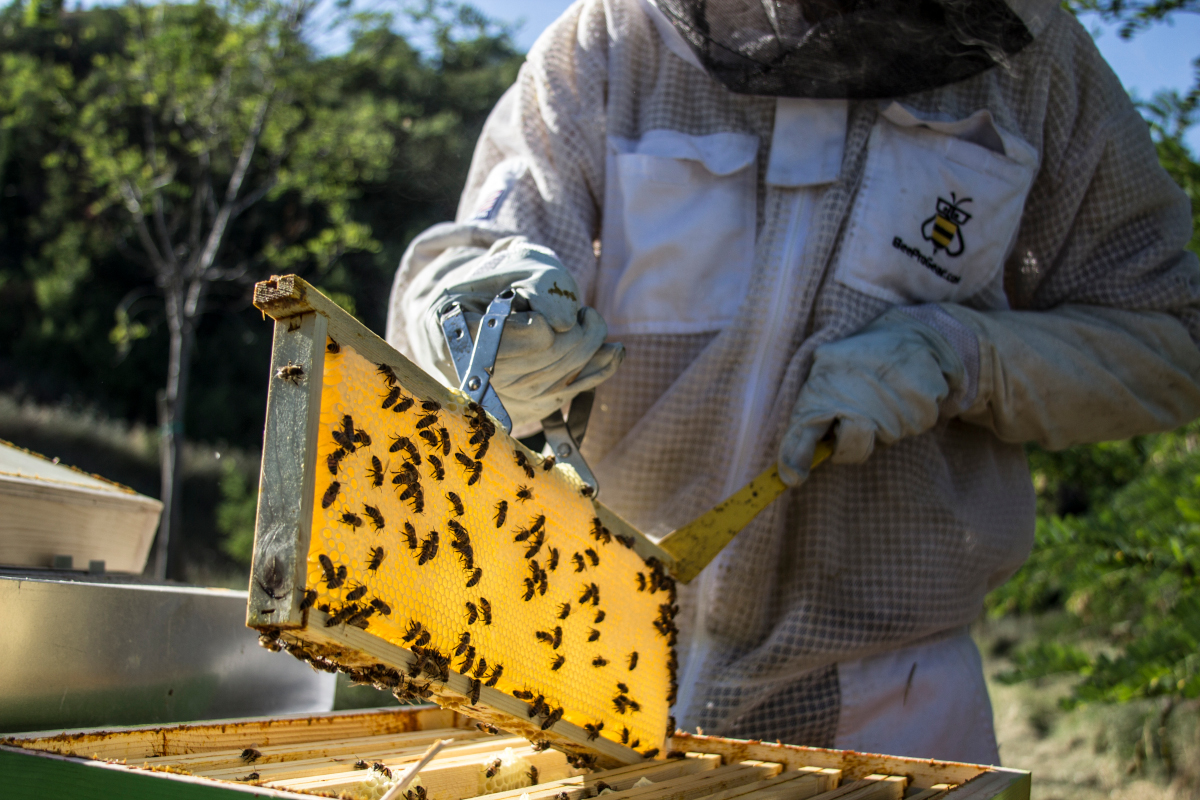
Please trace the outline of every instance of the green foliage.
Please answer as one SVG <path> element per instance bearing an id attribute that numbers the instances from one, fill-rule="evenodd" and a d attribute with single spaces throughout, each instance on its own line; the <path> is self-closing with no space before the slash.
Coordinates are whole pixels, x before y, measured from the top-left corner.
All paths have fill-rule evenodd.
<path id="1" fill-rule="evenodd" d="M 216 525 L 222 535 L 221 550 L 240 564 L 248 566 L 252 558 L 257 501 L 257 484 L 231 457 L 222 463 L 219 487 L 222 499 L 216 508 Z"/>

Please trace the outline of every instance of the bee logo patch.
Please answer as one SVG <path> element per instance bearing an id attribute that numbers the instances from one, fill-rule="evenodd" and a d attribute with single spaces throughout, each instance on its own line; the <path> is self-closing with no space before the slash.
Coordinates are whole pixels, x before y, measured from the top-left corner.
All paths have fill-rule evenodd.
<path id="1" fill-rule="evenodd" d="M 954 258 L 962 255 L 965 245 L 960 228 L 971 219 L 971 215 L 960 207 L 963 203 L 972 202 L 972 198 L 958 199 L 955 193 L 951 192 L 951 200 L 948 201 L 941 197 L 937 198 L 935 215 L 922 222 L 921 231 L 922 238 L 932 243 L 935 256 L 939 249 L 944 249 L 947 256 Z"/>

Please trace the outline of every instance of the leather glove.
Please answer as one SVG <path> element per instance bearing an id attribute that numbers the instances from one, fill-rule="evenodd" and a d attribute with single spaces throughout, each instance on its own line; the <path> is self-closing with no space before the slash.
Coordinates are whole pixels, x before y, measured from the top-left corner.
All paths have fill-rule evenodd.
<path id="1" fill-rule="evenodd" d="M 889 445 L 901 439 L 923 433 L 936 425 L 945 403 L 961 392 L 966 380 L 964 363 L 954 348 L 941 333 L 900 309 L 891 309 L 855 335 L 816 348 L 813 366 L 796 402 L 779 451 L 778 464 L 781 480 L 794 487 L 807 479 L 816 445 L 832 428 L 836 441 L 831 459 L 835 463 L 861 463 L 868 458 L 877 444 Z"/>
<path id="2" fill-rule="evenodd" d="M 415 282 L 407 293 L 406 304 L 409 308 L 423 308 L 412 343 L 419 362 L 437 367 L 452 386 L 459 383 L 441 326 L 440 312 L 455 302 L 462 308 L 474 342 L 477 338 L 481 317 L 497 294 L 510 287 L 516 292 L 512 313 L 505 324 L 491 382 L 516 427 L 534 424 L 571 400 L 577 394 L 593 388 L 612 375 L 625 357 L 623 345 L 604 342 L 608 328 L 597 311 L 580 305 L 577 283 L 553 253 L 518 236 L 501 239 L 484 252 L 479 248 L 459 248 L 448 252 L 426 271 L 427 282 Z"/>

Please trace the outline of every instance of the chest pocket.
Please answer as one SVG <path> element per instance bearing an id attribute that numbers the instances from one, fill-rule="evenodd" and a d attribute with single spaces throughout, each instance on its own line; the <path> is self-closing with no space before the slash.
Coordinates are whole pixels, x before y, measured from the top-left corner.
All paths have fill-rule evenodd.
<path id="1" fill-rule="evenodd" d="M 923 121 L 895 102 L 883 111 L 871 135 L 863 179 L 848 224 L 835 274 L 837 282 L 891 303 L 960 302 L 982 295 L 986 305 L 1004 305 L 1001 268 L 1014 243 L 1025 202 L 1036 168 L 1036 153 L 1028 144 L 998 127 L 987 110 L 955 122 Z"/>
<path id="2" fill-rule="evenodd" d="M 650 333 L 694 333 L 721 330 L 734 316 L 746 292 L 753 258 L 756 220 L 756 172 L 757 136 L 728 132 L 696 137 L 671 130 L 654 130 L 635 140 L 610 137 L 609 142 L 600 264 L 595 305 L 605 318 L 611 335 Z"/>

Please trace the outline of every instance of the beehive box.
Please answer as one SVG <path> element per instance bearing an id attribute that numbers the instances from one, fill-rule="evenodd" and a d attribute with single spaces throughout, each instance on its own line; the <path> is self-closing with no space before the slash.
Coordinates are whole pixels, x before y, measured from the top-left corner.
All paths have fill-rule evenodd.
<path id="1" fill-rule="evenodd" d="M 276 321 L 248 619 L 263 635 L 265 645 L 391 690 L 404 699 L 427 699 L 564 751 L 579 765 L 613 766 L 664 756 L 674 691 L 675 587 L 664 567 L 670 557 L 590 497 L 575 473 L 526 449 L 462 394 L 443 387 L 303 281 L 285 276 L 256 286 L 255 304 Z"/>
<path id="2" fill-rule="evenodd" d="M 587 800 L 603 792 L 606 800 L 925 800 L 1029 800 L 1030 774 L 1019 770 L 677 734 L 666 743 L 671 757 L 600 771 L 573 768 L 562 753 L 551 750 L 536 752 L 523 738 L 485 733 L 467 718 L 446 710 L 426 707 L 109 730 L 21 734 L 0 740 L 0 767 L 6 797 L 16 799 L 62 796 L 80 800 L 162 798 L 217 800 L 251 796 L 300 800 L 315 796 L 374 799 L 402 777 L 431 741 L 454 739 L 421 773 L 409 797 L 433 800 Z M 499 759 L 496 775 L 487 775 Z"/>

